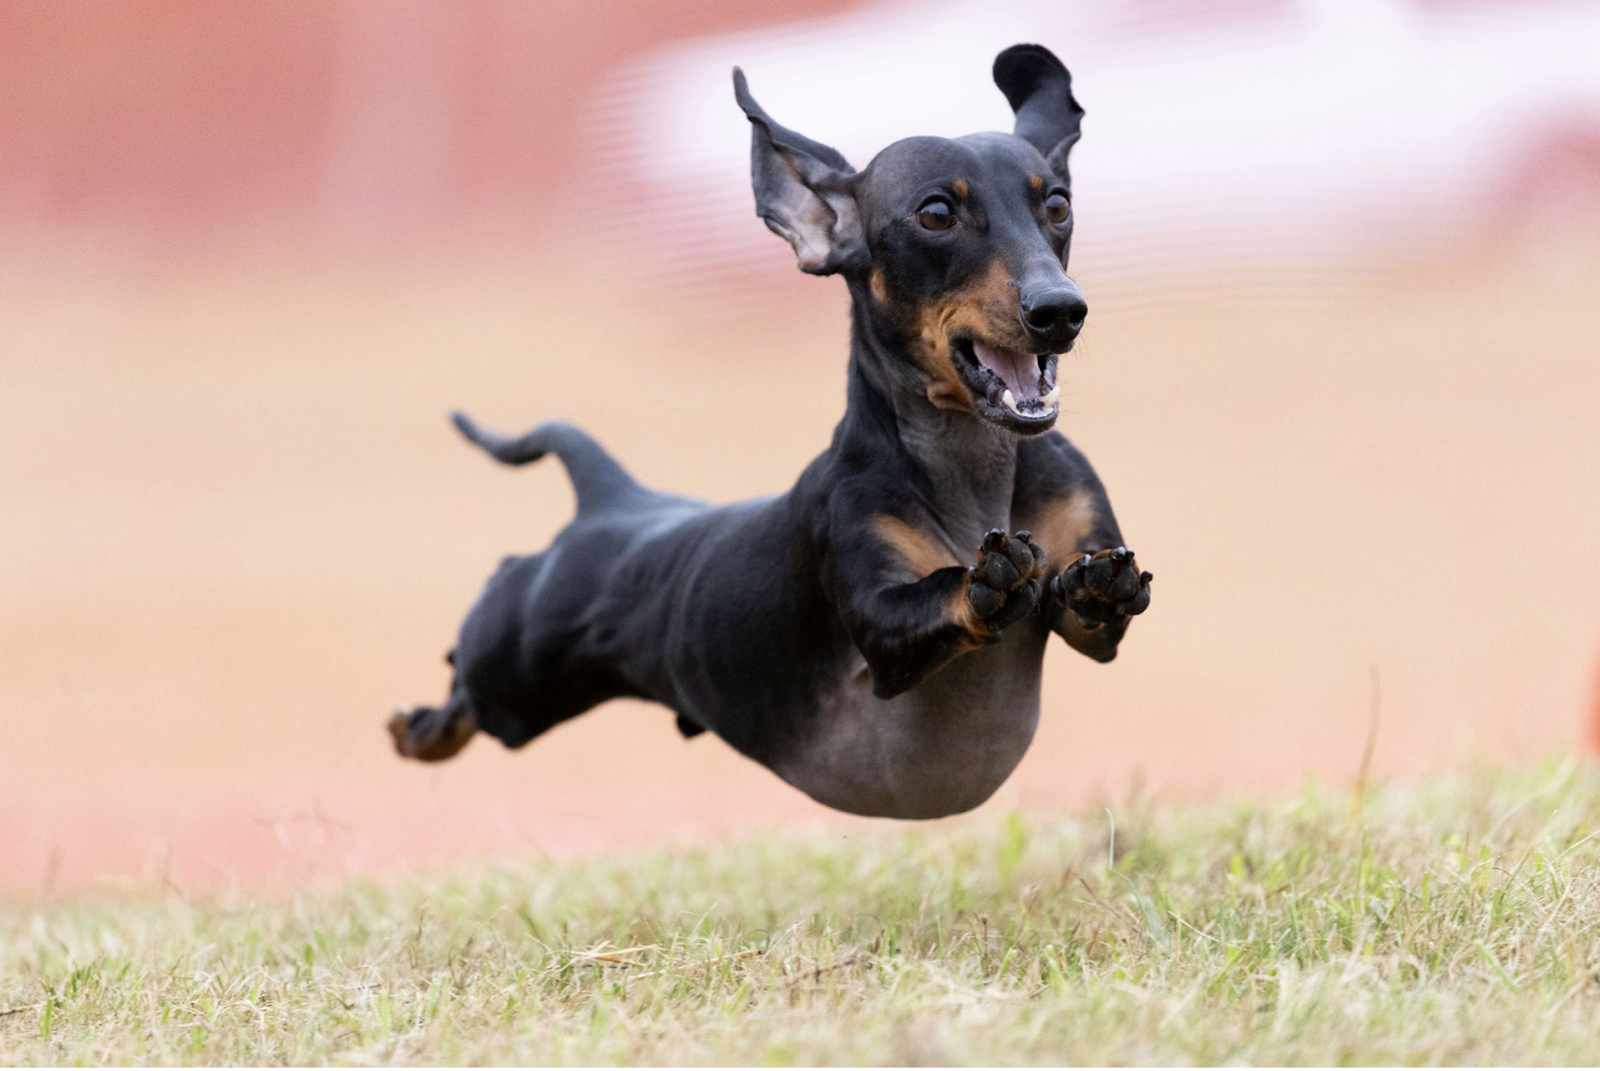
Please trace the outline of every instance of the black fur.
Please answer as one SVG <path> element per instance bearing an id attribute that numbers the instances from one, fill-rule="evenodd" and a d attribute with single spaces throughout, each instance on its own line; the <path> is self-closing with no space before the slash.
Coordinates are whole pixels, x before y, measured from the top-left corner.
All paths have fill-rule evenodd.
<path id="1" fill-rule="evenodd" d="M 825 803 L 860 813 L 924 818 L 970 808 L 987 797 L 1022 756 L 1038 718 L 1038 680 L 1045 639 L 1052 631 L 1097 661 L 1113 658 L 1131 617 L 1149 605 L 1149 578 L 1124 548 L 1108 499 L 1086 458 L 1052 428 L 1057 410 L 1042 394 L 1083 323 L 1083 299 L 1065 272 L 1071 234 L 1067 158 L 1081 118 L 1065 68 L 1045 48 L 1026 44 L 1000 54 L 994 76 L 1016 111 L 1017 134 L 897 141 L 858 173 L 834 150 L 778 125 L 752 99 L 742 73 L 735 72 L 736 99 L 752 123 L 752 177 L 759 215 L 792 244 L 805 271 L 845 275 L 854 306 L 847 407 L 830 446 L 782 496 L 719 507 L 641 487 L 582 431 L 547 422 L 517 440 L 491 435 L 458 413 L 460 431 L 504 464 L 521 465 L 553 453 L 565 464 L 578 494 L 577 516 L 542 553 L 505 559 L 464 621 L 453 657 L 456 677 L 446 704 L 396 715 L 390 726 L 401 754 L 429 760 L 452 756 L 479 728 L 513 748 L 613 697 L 642 697 L 672 708 L 685 738 L 708 730 Z"/>

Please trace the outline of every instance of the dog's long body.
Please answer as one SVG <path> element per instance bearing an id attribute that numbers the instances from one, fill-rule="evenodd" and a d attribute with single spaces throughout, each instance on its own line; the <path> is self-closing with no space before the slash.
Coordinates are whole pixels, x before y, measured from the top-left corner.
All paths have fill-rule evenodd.
<path id="1" fill-rule="evenodd" d="M 502 461 L 520 465 L 554 452 L 565 463 L 578 495 L 577 515 L 545 552 L 505 560 L 464 622 L 453 657 L 456 675 L 447 703 L 396 716 L 391 725 L 400 753 L 427 760 L 453 756 L 479 728 L 513 748 L 612 697 L 639 696 L 672 708 L 686 737 L 708 729 L 822 803 L 853 813 L 925 819 L 970 809 L 989 797 L 1021 760 L 1037 727 L 1042 657 L 1051 632 L 1100 662 L 1112 658 L 1132 616 L 1149 605 L 1149 579 L 1125 549 L 1105 491 L 1082 455 L 1056 431 L 1056 354 L 1070 347 L 1087 310 L 1065 270 L 1071 225 L 1066 159 L 1082 118 L 1061 63 L 1039 46 L 1016 46 L 996 59 L 996 79 L 1017 112 L 1017 134 L 897 141 L 858 174 L 835 151 L 778 126 L 754 103 L 736 72 L 736 93 L 753 126 L 753 173 L 759 211 L 813 273 L 845 275 L 853 302 L 847 409 L 830 445 L 786 495 L 720 507 L 643 488 L 580 430 L 550 422 L 513 441 L 484 432 L 458 414 L 461 431 Z"/>

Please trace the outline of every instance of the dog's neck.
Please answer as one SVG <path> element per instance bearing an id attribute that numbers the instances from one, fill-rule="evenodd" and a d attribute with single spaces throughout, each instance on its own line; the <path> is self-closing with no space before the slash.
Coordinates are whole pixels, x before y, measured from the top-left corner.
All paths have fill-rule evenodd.
<path id="1" fill-rule="evenodd" d="M 889 434 L 920 472 L 920 492 L 952 540 L 965 549 L 992 527 L 1009 528 L 1017 461 L 1017 441 L 965 411 L 935 407 L 927 397 L 927 377 L 909 353 L 905 340 L 863 307 L 861 297 L 853 294 L 849 408 L 870 428 Z"/>

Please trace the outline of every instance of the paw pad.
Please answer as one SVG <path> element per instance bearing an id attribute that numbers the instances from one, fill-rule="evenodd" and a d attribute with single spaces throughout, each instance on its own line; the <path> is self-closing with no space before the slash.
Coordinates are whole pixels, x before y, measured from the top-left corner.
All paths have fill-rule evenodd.
<path id="1" fill-rule="evenodd" d="M 1092 627 L 1125 616 L 1137 615 L 1149 607 L 1151 572 L 1139 570 L 1133 551 L 1122 546 L 1090 555 L 1086 554 L 1073 562 L 1051 582 L 1052 594 L 1075 613 L 1083 627 Z"/>

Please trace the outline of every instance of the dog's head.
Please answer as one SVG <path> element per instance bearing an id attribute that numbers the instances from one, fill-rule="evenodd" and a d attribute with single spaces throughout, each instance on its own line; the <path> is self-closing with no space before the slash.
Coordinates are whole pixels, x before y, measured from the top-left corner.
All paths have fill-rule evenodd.
<path id="1" fill-rule="evenodd" d="M 892 143 L 857 173 L 839 152 L 775 123 L 751 96 L 742 71 L 734 70 L 735 97 L 753 125 L 752 172 L 758 215 L 793 247 L 802 270 L 815 274 L 843 274 L 855 281 L 871 315 L 894 332 L 925 378 L 927 398 L 936 406 L 962 410 L 1016 434 L 1033 435 L 1052 428 L 1058 415 L 1057 356 L 1071 348 L 1088 312 L 1081 293 L 1066 273 L 1073 223 L 1068 155 L 1079 136 L 1083 111 L 1072 95 L 1070 73 L 1052 53 L 1039 45 L 1016 45 L 997 56 L 993 77 L 1016 113 L 1013 134 L 979 133 L 956 139 L 917 136 Z"/>

